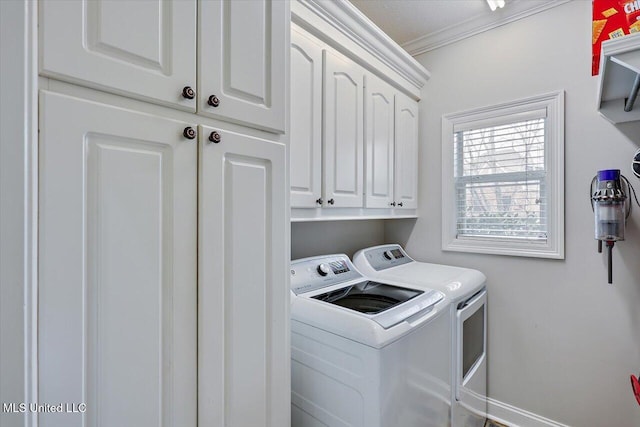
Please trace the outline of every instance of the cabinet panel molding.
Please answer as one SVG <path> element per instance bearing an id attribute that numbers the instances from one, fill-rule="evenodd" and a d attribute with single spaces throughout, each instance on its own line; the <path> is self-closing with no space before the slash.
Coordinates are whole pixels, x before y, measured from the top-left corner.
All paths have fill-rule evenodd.
<path id="1" fill-rule="evenodd" d="M 286 121 L 286 81 L 290 72 L 286 67 L 289 48 L 289 1 L 263 0 L 242 1 L 222 0 L 218 1 L 204 1 L 200 3 L 198 19 L 199 36 L 198 75 L 199 98 L 198 109 L 200 114 L 284 134 Z M 217 102 L 212 102 L 212 96 L 217 97 Z"/>
<path id="2" fill-rule="evenodd" d="M 373 75 L 367 75 L 365 94 L 365 176 L 365 208 L 391 208 L 394 200 L 393 188 L 394 182 L 394 98 L 395 92 L 393 88 Z"/>
<path id="3" fill-rule="evenodd" d="M 364 71 L 360 66 L 336 53 L 324 51 L 324 130 L 323 134 L 324 144 L 324 183 L 323 187 L 325 207 L 363 207 L 363 155 L 364 149 L 363 128 L 364 124 L 363 107 L 364 100 L 363 95 Z"/>
<path id="4" fill-rule="evenodd" d="M 395 180 L 394 197 L 396 204 L 402 203 L 401 209 L 417 209 L 418 187 L 418 103 L 403 94 L 396 94 L 396 143 Z"/>
<path id="5" fill-rule="evenodd" d="M 199 420 L 202 425 L 224 425 L 276 427 L 289 425 L 290 409 L 289 382 L 288 272 L 286 254 L 287 209 L 285 179 L 285 146 L 227 131 L 217 130 L 222 137 L 219 143 L 209 143 L 206 137 L 214 130 L 202 126 L 200 149 L 199 329 Z"/>
<path id="6" fill-rule="evenodd" d="M 196 0 L 139 1 L 132 2 L 60 0 L 39 2 L 39 17 L 40 71 L 43 75 L 189 111 L 195 111 L 195 99 L 188 99 L 182 96 L 184 86 L 196 87 Z"/>
<path id="7" fill-rule="evenodd" d="M 39 373 L 39 400 L 45 402 L 85 402 L 88 410 L 84 415 L 41 413 L 39 419 L 51 426 L 110 425 L 136 426 L 149 424 L 168 426 L 196 426 L 196 271 L 196 183 L 197 146 L 180 136 L 186 124 L 65 96 L 45 92 L 41 94 L 40 203 L 38 345 Z"/>
<path id="8" fill-rule="evenodd" d="M 322 171 L 322 141 L 321 137 L 322 113 L 322 46 L 300 31 L 292 31 L 291 66 L 291 97 L 290 161 L 291 207 L 316 207 L 320 205 L 316 201 L 322 197 L 321 183 Z"/>

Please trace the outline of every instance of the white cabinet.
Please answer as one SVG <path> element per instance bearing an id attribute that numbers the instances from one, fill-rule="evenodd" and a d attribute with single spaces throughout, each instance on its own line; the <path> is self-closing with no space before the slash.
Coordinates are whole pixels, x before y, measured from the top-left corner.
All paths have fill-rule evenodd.
<path id="1" fill-rule="evenodd" d="M 323 137 L 324 147 L 323 164 L 324 168 L 323 179 L 323 207 L 334 207 L 339 208 L 363 206 L 363 189 L 364 185 L 363 156 L 364 143 L 363 134 L 364 123 L 363 108 L 364 101 L 363 88 L 365 71 L 361 66 L 334 51 L 324 50 L 324 122 Z"/>
<path id="2" fill-rule="evenodd" d="M 186 110 L 195 111 L 195 100 L 182 97 L 183 87 L 196 88 L 196 0 L 136 1 L 85 1 L 65 0 L 57 1 L 45 0 L 39 2 L 40 12 L 39 40 L 41 57 L 40 72 L 44 75 Z"/>
<path id="3" fill-rule="evenodd" d="M 291 137 L 290 142 L 291 206 L 301 218 L 317 219 L 334 217 L 327 208 L 332 208 L 339 217 L 403 216 L 403 211 L 415 211 L 417 204 L 418 104 L 410 97 L 298 27 L 293 26 L 291 52 Z M 314 214 L 299 208 L 314 208 L 323 207 Z"/>
<path id="4" fill-rule="evenodd" d="M 395 205 L 393 192 L 394 188 L 394 101 L 395 91 L 391 86 L 375 76 L 368 73 L 365 90 L 365 108 L 366 112 L 365 121 L 365 169 L 366 173 L 365 186 L 365 208 L 388 208 Z"/>
<path id="5" fill-rule="evenodd" d="M 323 47 L 314 38 L 298 29 L 292 29 L 291 38 L 291 77 L 290 104 L 291 108 L 290 145 L 290 168 L 291 208 L 313 208 L 321 205 L 322 189 L 322 128 L 322 57 Z"/>
<path id="6" fill-rule="evenodd" d="M 277 427 L 289 425 L 290 403 L 289 341 L 288 326 L 289 319 L 288 276 L 287 230 L 288 226 L 285 180 L 286 167 L 285 146 L 230 132 L 203 127 L 200 133 L 199 238 L 199 424 L 203 427 L 232 426 Z M 211 143 L 209 137 L 214 130 L 220 134 L 220 143 Z"/>
<path id="7" fill-rule="evenodd" d="M 286 145 L 227 131 L 187 123 L 43 91 L 41 98 L 39 301 L 39 401 L 46 402 L 86 403 L 88 425 L 132 427 L 160 426 L 191 427 L 227 426 L 288 427 L 290 416 L 288 245 Z M 71 427 L 84 425 L 81 415 L 44 414 L 39 417 L 49 426 Z"/>
<path id="8" fill-rule="evenodd" d="M 289 1 L 274 0 L 58 1 L 38 1 L 39 73 L 38 255 L 37 391 L 39 403 L 86 404 L 86 413 L 39 413 L 38 420 L 46 426 L 191 427 L 245 426 L 260 427 L 286 427 L 290 425 L 289 238 L 287 135 L 273 135 L 285 132 L 288 117 L 289 39 Z"/>
<path id="9" fill-rule="evenodd" d="M 395 99 L 395 148 L 394 201 L 396 208 L 405 209 L 417 209 L 418 189 L 418 123 L 419 119 L 418 112 L 418 102 L 401 93 L 397 93 Z"/>
<path id="10" fill-rule="evenodd" d="M 199 111 L 203 114 L 222 119 L 263 128 L 272 131 L 283 133 L 285 129 L 285 84 L 288 71 L 285 65 L 289 24 L 289 2 L 280 0 L 222 1 L 212 1 L 202 0 L 199 6 L 199 61 L 198 65 Z"/>
<path id="11" fill-rule="evenodd" d="M 219 119 L 284 134 L 286 119 L 286 88 L 289 17 L 289 2 L 277 0 L 232 1 L 226 0 L 106 1 L 45 0 L 40 3 L 40 22 L 41 74 L 58 79 L 194 112 L 198 101 L 198 113 Z"/>
<path id="12" fill-rule="evenodd" d="M 43 92 L 40 99 L 39 245 L 38 360 L 38 401 L 42 403 L 85 403 L 87 411 L 83 417 L 73 413 L 40 413 L 41 425 L 65 427 L 96 425 L 129 427 L 152 426 L 196 427 L 196 400 L 197 212 L 197 141 L 183 138 L 183 128 L 195 125 L 51 93 Z"/>
<path id="13" fill-rule="evenodd" d="M 378 208 L 391 207 L 395 209 L 417 209 L 418 127 L 418 106 L 417 102 L 396 90 L 375 76 L 368 75 L 365 90 L 366 113 L 365 120 L 365 157 L 366 161 L 365 206 L 369 208 Z"/>

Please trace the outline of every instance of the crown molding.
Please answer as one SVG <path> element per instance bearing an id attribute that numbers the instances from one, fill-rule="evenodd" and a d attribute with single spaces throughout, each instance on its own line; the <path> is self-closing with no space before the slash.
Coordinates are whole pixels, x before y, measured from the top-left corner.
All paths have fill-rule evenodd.
<path id="1" fill-rule="evenodd" d="M 383 64 L 398 74 L 420 90 L 430 77 L 430 73 L 410 55 L 347 0 L 297 0 L 292 5 L 291 10 L 293 22 L 309 30 L 317 26 L 317 22 L 309 22 L 309 11 L 315 17 L 320 19 L 324 25 L 344 36 L 359 49 L 363 50 L 372 56 L 375 61 Z M 342 44 L 337 40 L 333 40 L 335 45 Z M 339 48 L 349 49 L 345 46 L 335 46 Z M 325 41 L 332 45 L 332 40 L 325 40 Z"/>
<path id="2" fill-rule="evenodd" d="M 508 3 L 507 7 L 475 17 L 466 21 L 426 35 L 403 44 L 402 46 L 408 53 L 414 57 L 421 54 L 456 42 L 484 32 L 567 3 L 573 0 L 547 0 L 536 4 L 532 7 L 531 2 L 519 0 Z M 500 18 L 496 19 L 496 14 L 501 14 Z"/>

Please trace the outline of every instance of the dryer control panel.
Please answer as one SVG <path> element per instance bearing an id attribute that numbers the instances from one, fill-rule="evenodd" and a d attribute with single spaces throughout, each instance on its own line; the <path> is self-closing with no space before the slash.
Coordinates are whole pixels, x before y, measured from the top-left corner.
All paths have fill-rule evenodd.
<path id="1" fill-rule="evenodd" d="M 391 245 L 387 245 L 375 247 L 368 250 L 364 251 L 364 255 L 367 261 L 374 270 L 379 271 L 392 267 L 408 263 L 413 261 L 399 245 L 393 244 Z"/>
<path id="2" fill-rule="evenodd" d="M 363 277 L 354 267 L 347 255 L 343 254 L 336 254 L 334 255 L 322 256 L 306 258 L 292 261 L 290 273 L 291 275 L 291 289 L 296 295 L 335 285 Z"/>

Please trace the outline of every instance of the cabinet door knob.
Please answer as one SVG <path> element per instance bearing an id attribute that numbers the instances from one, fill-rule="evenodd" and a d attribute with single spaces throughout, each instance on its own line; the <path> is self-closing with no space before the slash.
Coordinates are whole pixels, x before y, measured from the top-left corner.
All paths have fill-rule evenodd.
<path id="1" fill-rule="evenodd" d="M 323 201 L 323 199 L 322 198 L 318 198 L 316 201 L 316 204 L 321 205 L 322 205 Z"/>
<path id="2" fill-rule="evenodd" d="M 332 198 L 333 199 L 329 199 L 328 202 L 331 206 L 332 205 L 334 204 L 334 199 Z"/>
<path id="3" fill-rule="evenodd" d="M 221 142 L 221 135 L 216 131 L 212 131 L 209 135 L 208 140 L 213 143 L 217 143 Z"/>
<path id="4" fill-rule="evenodd" d="M 213 107 L 217 107 L 220 105 L 220 101 L 218 97 L 215 95 L 210 95 L 207 101 L 208 105 L 212 106 Z"/>
<path id="5" fill-rule="evenodd" d="M 185 127 L 183 131 L 183 136 L 188 139 L 192 140 L 195 139 L 196 135 L 197 135 L 195 130 L 191 127 Z"/>
<path id="6" fill-rule="evenodd" d="M 182 91 L 182 96 L 186 99 L 194 99 L 195 95 L 195 91 L 189 86 L 185 86 Z"/>
<path id="7" fill-rule="evenodd" d="M 403 202 L 399 202 L 398 205 L 400 207 L 404 206 L 403 205 Z"/>
<path id="8" fill-rule="evenodd" d="M 390 205 L 391 206 L 395 207 L 396 205 L 396 203 L 395 202 L 391 202 Z"/>

